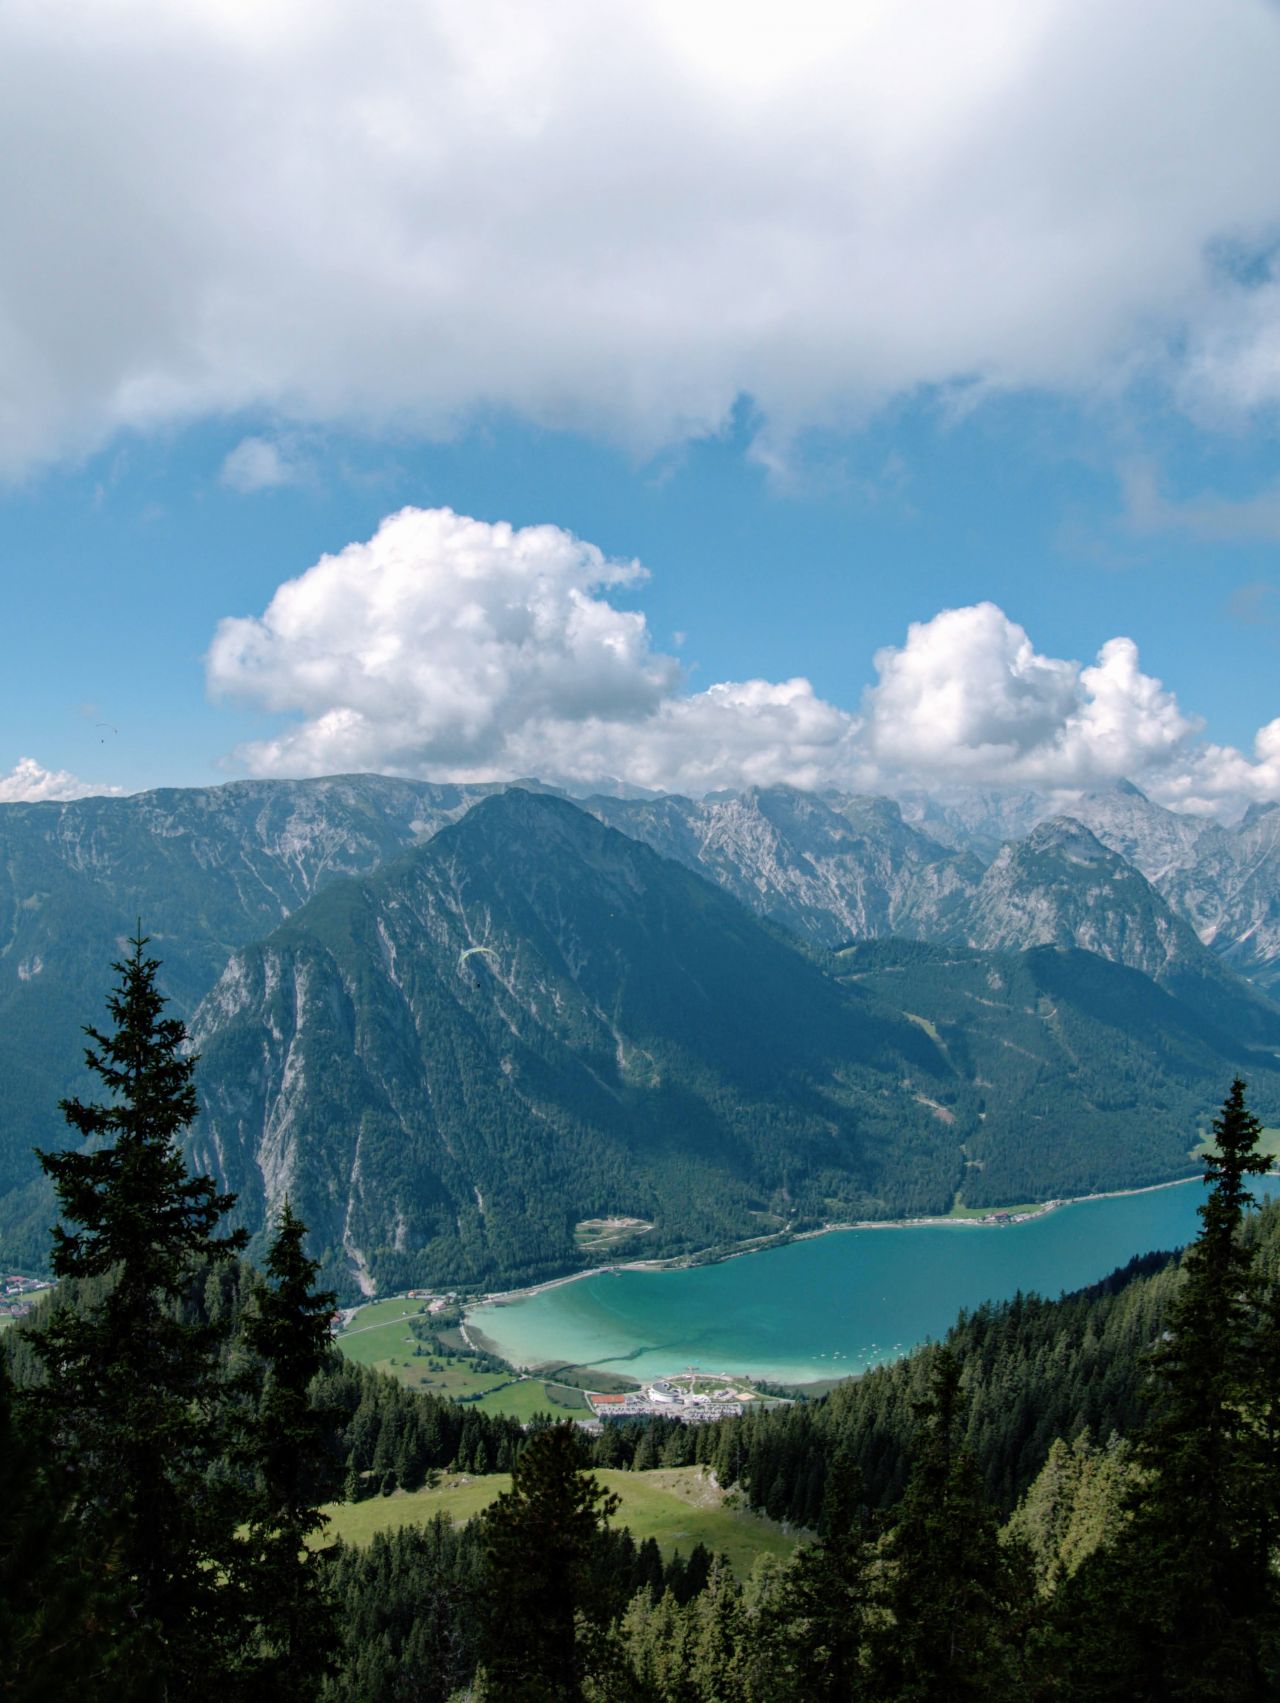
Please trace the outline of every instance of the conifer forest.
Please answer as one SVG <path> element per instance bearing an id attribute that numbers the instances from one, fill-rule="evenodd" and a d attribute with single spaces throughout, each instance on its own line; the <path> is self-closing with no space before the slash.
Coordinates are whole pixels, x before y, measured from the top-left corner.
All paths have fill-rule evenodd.
<path id="1" fill-rule="evenodd" d="M 546 1414 L 524 1424 L 410 1388 L 339 1357 L 305 1226 L 286 1199 L 257 1265 L 229 1220 L 233 1198 L 186 1164 L 178 1139 L 196 1114 L 196 1060 L 157 988 L 157 964 L 140 934 L 117 969 L 107 1025 L 85 1031 L 99 1097 L 63 1101 L 75 1145 L 39 1157 L 58 1199 L 50 1297 L 0 1340 L 0 1691 L 6 1703 L 181 1703 L 281 1699 L 326 1703 L 453 1703 L 491 1698 L 559 1703 L 775 1703 L 814 1699 L 915 1703 L 1239 1701 L 1280 1696 L 1280 1206 L 1255 1207 L 1251 1183 L 1268 1169 L 1243 1080 L 1232 1081 L 1211 1128 L 1198 1238 L 1184 1252 L 1144 1257 L 1088 1289 L 1053 1300 L 1026 1294 L 961 1316 L 944 1340 L 811 1398 L 693 1426 L 656 1418 L 606 1426 L 598 1435 Z M 746 1575 L 701 1545 L 674 1557 L 629 1532 L 600 1470 L 642 1472 L 656 1463 L 705 1467 L 718 1485 L 801 1537 L 792 1558 L 762 1557 Z M 390 1528 L 362 1545 L 333 1537 L 323 1507 L 416 1490 L 447 1469 L 509 1474 L 509 1486 L 472 1520 Z"/>

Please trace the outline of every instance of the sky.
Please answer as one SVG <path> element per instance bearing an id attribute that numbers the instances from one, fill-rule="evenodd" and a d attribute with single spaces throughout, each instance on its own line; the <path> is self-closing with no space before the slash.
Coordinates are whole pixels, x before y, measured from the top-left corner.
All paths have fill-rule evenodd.
<path id="1" fill-rule="evenodd" d="M 185 0 L 10 0 L 0 18 L 0 591 L 0 802 L 363 770 L 441 779 L 534 776 L 577 788 L 616 784 L 692 792 L 776 782 L 870 792 L 979 786 L 1073 792 L 1129 777 L 1166 805 L 1226 817 L 1280 797 L 1280 8 L 1270 0 L 843 0 L 432 0 Z"/>

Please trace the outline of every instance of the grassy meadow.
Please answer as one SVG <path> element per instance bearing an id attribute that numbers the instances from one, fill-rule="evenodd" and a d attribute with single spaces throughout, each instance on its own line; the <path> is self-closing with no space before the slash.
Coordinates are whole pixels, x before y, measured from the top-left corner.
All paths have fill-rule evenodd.
<path id="1" fill-rule="evenodd" d="M 699 1541 L 714 1552 L 726 1554 L 738 1577 L 745 1579 L 758 1555 L 790 1556 L 799 1538 L 776 1523 L 745 1510 L 727 1505 L 723 1494 L 700 1466 L 633 1472 L 596 1469 L 593 1475 L 622 1499 L 614 1524 L 628 1527 L 638 1543 L 652 1535 L 666 1557 L 678 1551 L 687 1555 Z M 457 1524 L 469 1520 L 511 1485 L 509 1475 L 468 1476 L 453 1473 L 432 1489 L 375 1498 L 353 1504 L 335 1504 L 325 1509 L 332 1520 L 327 1533 L 355 1544 L 367 1543 L 376 1531 L 427 1522 L 443 1511 Z"/>

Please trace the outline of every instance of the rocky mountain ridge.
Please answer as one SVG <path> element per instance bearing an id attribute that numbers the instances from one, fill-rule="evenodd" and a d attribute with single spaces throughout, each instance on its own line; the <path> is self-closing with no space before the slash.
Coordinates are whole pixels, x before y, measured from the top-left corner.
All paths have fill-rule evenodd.
<path id="1" fill-rule="evenodd" d="M 1071 799 L 1071 819 L 1040 820 L 1018 841 L 993 849 L 990 828 L 1034 811 L 1028 798 L 976 800 L 966 814 L 939 803 L 929 813 L 888 800 L 773 787 L 705 798 L 593 798 L 562 809 L 590 815 L 691 871 L 705 907 L 717 887 L 737 918 L 736 901 L 816 954 L 816 969 L 850 943 L 909 938 L 946 947 L 920 983 L 919 1001 L 977 951 L 1005 959 L 1040 948 L 1112 960 L 1174 998 L 1180 1013 L 1132 994 L 1153 1032 L 1176 1032 L 1148 1058 L 1139 1039 L 1112 1042 L 1091 1029 L 1089 1046 L 1145 1080 L 1194 1054 L 1202 1063 L 1161 1101 L 1179 1132 L 1193 1133 L 1205 1057 L 1280 1045 L 1276 1009 L 1230 969 L 1234 962 L 1266 982 L 1280 956 L 1280 811 L 1255 811 L 1237 830 L 1175 816 L 1128 787 Z M 283 1175 L 293 1087 L 286 1033 L 315 1034 L 314 989 L 355 1012 L 367 969 L 348 983 L 318 974 L 324 954 L 289 935 L 290 919 L 321 906 L 325 895 L 376 877 L 446 830 L 452 834 L 510 790 L 500 784 L 461 788 L 360 775 L 305 782 L 256 782 L 63 804 L 0 806 L 0 1250 L 19 1263 L 44 1242 L 50 1204 L 37 1179 L 30 1149 L 63 1142 L 57 1098 L 82 1090 L 80 1025 L 100 1019 L 110 962 L 141 915 L 176 1013 L 190 1020 L 235 956 L 242 976 L 253 943 L 270 941 L 254 997 L 270 1016 L 243 1081 L 260 1066 L 277 1084 L 238 1160 L 228 1099 L 205 1149 L 265 1202 Z M 971 988 L 950 1012 L 949 1074 L 901 1099 L 901 1085 L 882 1084 L 902 1133 L 923 1104 L 935 1139 L 943 1108 L 960 1120 L 973 1074 L 959 1067 L 961 1013 L 973 1027 L 981 1004 Z M 472 978 L 492 962 L 484 933 L 464 935 L 443 890 L 413 924 L 465 960 Z M 630 1092 L 641 1055 L 628 1035 L 609 1041 L 610 995 L 598 994 L 596 1016 L 573 1019 Z M 1068 1051 L 1054 1042 L 1043 1051 L 1043 1080 L 1103 1129 L 1103 1086 L 1066 1083 Z M 548 1080 L 581 1081 L 582 1059 L 527 1015 Z M 880 973 L 875 999 L 893 1009 L 893 1057 L 906 1057 L 900 1019 L 933 1018 L 891 996 L 903 969 Z M 701 1234 L 741 1224 L 768 1191 L 756 1177 L 753 1195 L 728 1190 L 729 1218 L 703 1215 Z M 881 1186 L 844 1155 L 828 1196 L 849 1206 L 848 1178 L 872 1194 Z M 516 834 L 502 856 L 541 892 L 559 883 L 523 859 Z M 323 1051 L 312 1050 L 311 1078 L 337 1067 L 354 1027 Z M 541 1004 L 562 1013 L 578 1007 L 548 971 Z M 750 1002 L 732 991 L 724 1005 L 743 1034 Z M 221 1048 L 224 1028 L 205 1006 L 200 1033 Z M 402 963 L 410 944 L 386 916 L 382 924 Z M 567 964 L 589 950 L 586 938 L 556 946 Z M 465 1210 L 436 1233 L 464 1241 Z M 353 1198 L 350 1168 L 324 1198 Z M 449 983 L 449 1033 L 458 1029 L 458 988 Z M 384 1226 L 355 1246 L 397 1244 Z M 390 951 L 380 935 L 367 941 L 369 964 Z M 989 1155 L 981 1161 L 991 1178 L 1014 1173 Z M 606 937 L 616 923 L 606 906 L 593 925 Z M 487 1203 L 495 1187 L 477 1172 L 472 1186 Z M 1255 1076 L 1270 1060 L 1255 1051 L 1247 1061 Z M 614 942 L 618 986 L 627 953 Z M 346 1233 L 329 1225 L 338 1260 Z M 769 1057 L 768 1027 L 759 1030 L 760 1057 Z M 943 1200 L 942 1166 L 928 1186 Z"/>

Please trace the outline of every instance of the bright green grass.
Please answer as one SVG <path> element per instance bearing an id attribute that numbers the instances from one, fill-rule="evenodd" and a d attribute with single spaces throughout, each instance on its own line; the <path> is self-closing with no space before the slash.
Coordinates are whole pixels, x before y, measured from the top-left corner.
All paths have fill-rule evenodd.
<path id="1" fill-rule="evenodd" d="M 412 1320 L 427 1314 L 427 1302 L 396 1299 L 364 1306 L 355 1316 L 350 1327 L 339 1335 L 337 1345 L 345 1357 L 358 1364 L 389 1373 L 410 1388 L 456 1400 L 466 1397 L 484 1397 L 508 1381 L 508 1374 L 479 1369 L 470 1358 L 440 1358 L 425 1350 L 417 1354 L 418 1343 L 411 1330 Z M 517 1396 L 515 1408 L 487 1407 L 486 1411 L 512 1411 L 525 1418 L 530 1411 Z"/>
<path id="2" fill-rule="evenodd" d="M 505 1415 L 526 1421 L 536 1413 L 586 1413 L 588 1404 L 580 1391 L 552 1384 L 558 1400 L 553 1400 L 544 1379 L 525 1379 L 512 1383 L 509 1374 L 478 1369 L 470 1358 L 441 1358 L 428 1352 L 417 1353 L 418 1344 L 410 1328 L 411 1321 L 426 1312 L 426 1302 L 391 1300 L 362 1308 L 356 1315 L 352 1327 L 338 1337 L 338 1347 L 353 1362 L 389 1373 L 411 1389 L 456 1400 L 479 1397 L 475 1405 L 487 1413 Z"/>
<path id="3" fill-rule="evenodd" d="M 428 1303 L 420 1301 L 390 1300 L 363 1307 L 356 1313 L 349 1328 L 339 1335 L 336 1342 L 344 1356 L 357 1364 L 374 1365 L 411 1353 L 414 1340 L 409 1327 L 409 1321 L 426 1313 Z"/>
<path id="4" fill-rule="evenodd" d="M 652 1536 L 667 1557 L 678 1550 L 686 1555 L 700 1541 L 713 1552 L 726 1554 L 739 1577 L 746 1577 L 758 1555 L 788 1557 L 799 1540 L 777 1524 L 751 1512 L 724 1506 L 723 1493 L 714 1487 L 701 1468 L 689 1467 L 638 1473 L 601 1469 L 593 1475 L 623 1499 L 614 1523 L 627 1526 L 638 1543 Z M 512 1483 L 508 1475 L 488 1475 L 477 1478 L 454 1476 L 435 1489 L 375 1498 L 355 1504 L 335 1504 L 326 1509 L 332 1520 L 327 1533 L 355 1544 L 367 1543 L 376 1531 L 426 1522 L 442 1511 L 458 1524 L 472 1518 Z"/>
<path id="5" fill-rule="evenodd" d="M 471 1361 L 447 1359 L 433 1362 L 439 1369 L 433 1371 L 430 1356 L 415 1357 L 411 1348 L 401 1344 L 401 1353 L 373 1363 L 376 1369 L 387 1372 L 411 1389 L 457 1400 L 487 1393 L 507 1382 L 511 1374 L 477 1370 Z"/>
<path id="6" fill-rule="evenodd" d="M 1009 1206 L 986 1206 L 978 1208 L 971 1208 L 959 1203 L 953 1204 L 947 1216 L 957 1219 L 976 1219 L 989 1217 L 996 1213 L 1022 1214 L 1038 1212 L 1044 1210 L 1044 1202 L 1026 1203 Z"/>
<path id="7" fill-rule="evenodd" d="M 474 1404 L 481 1411 L 527 1420 L 537 1413 L 548 1413 L 557 1418 L 572 1414 L 582 1418 L 590 1408 L 582 1391 L 563 1385 L 548 1386 L 542 1379 L 528 1378 L 494 1391 Z"/>

